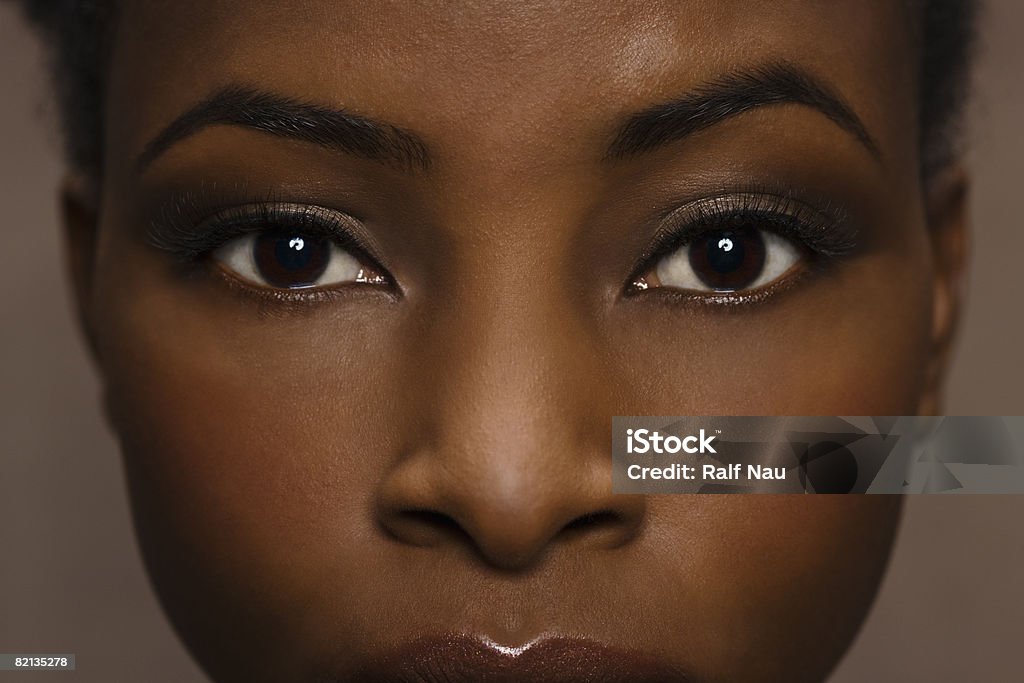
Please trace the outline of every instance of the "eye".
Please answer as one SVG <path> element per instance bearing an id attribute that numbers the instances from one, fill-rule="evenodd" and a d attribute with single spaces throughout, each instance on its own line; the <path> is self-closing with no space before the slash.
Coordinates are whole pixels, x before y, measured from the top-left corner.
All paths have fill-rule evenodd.
<path id="1" fill-rule="evenodd" d="M 369 284 L 384 284 L 388 281 L 382 273 L 328 237 L 298 230 L 269 230 L 248 234 L 228 241 L 212 253 L 213 258 L 226 270 L 251 284 L 278 289 L 295 289 L 328 287 L 350 283 Z"/>
<path id="2" fill-rule="evenodd" d="M 791 241 L 773 232 L 748 226 L 736 226 L 708 231 L 661 257 L 648 272 L 633 283 L 634 288 L 642 290 L 657 287 L 669 287 L 681 290 L 701 292 L 735 292 L 760 288 L 782 278 L 802 260 L 803 250 Z"/>

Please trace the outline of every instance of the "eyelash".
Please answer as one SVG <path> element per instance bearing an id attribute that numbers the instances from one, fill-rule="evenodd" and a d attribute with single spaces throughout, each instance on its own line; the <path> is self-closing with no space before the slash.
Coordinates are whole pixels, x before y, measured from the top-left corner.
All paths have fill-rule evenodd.
<path id="1" fill-rule="evenodd" d="M 658 264 L 661 259 L 710 233 L 727 228 L 733 224 L 755 225 L 792 241 L 808 253 L 813 265 L 826 265 L 852 253 L 857 247 L 857 231 L 844 210 L 826 203 L 823 209 L 817 209 L 790 195 L 752 190 L 737 193 L 699 199 L 671 210 L 664 217 L 649 246 L 642 254 L 631 272 L 626 291 L 627 295 L 655 294 L 710 303 L 733 304 L 751 302 L 765 298 L 754 293 L 691 294 L 665 287 L 646 290 L 634 287 L 633 283 Z M 776 289 L 772 284 L 767 290 Z"/>
<path id="2" fill-rule="evenodd" d="M 771 284 L 762 291 L 715 294 L 693 294 L 665 287 L 643 290 L 633 284 L 663 258 L 705 235 L 735 223 L 754 224 L 794 242 L 807 252 L 813 265 L 827 265 L 853 252 L 857 245 L 857 232 L 844 211 L 826 203 L 819 210 L 789 195 L 754 189 L 747 191 L 699 199 L 667 211 L 649 244 L 636 263 L 626 283 L 625 294 L 631 296 L 655 294 L 679 300 L 712 304 L 732 304 L 755 303 L 768 297 L 780 286 Z M 396 286 L 386 267 L 349 223 L 358 220 L 338 211 L 319 206 L 279 201 L 269 197 L 244 205 L 224 209 L 211 216 L 200 208 L 209 204 L 191 192 L 177 197 L 150 225 L 149 240 L 152 246 L 172 254 L 181 266 L 189 268 L 205 262 L 213 252 L 233 239 L 274 228 L 301 231 L 312 236 L 325 237 L 385 274 L 388 289 Z M 288 298 L 323 299 L 322 292 L 288 292 Z"/>
<path id="3" fill-rule="evenodd" d="M 232 240 L 251 234 L 257 234 L 273 229 L 294 230 L 310 236 L 329 238 L 341 248 L 382 271 L 387 272 L 371 248 L 349 223 L 356 223 L 355 219 L 335 210 L 320 206 L 278 201 L 270 199 L 225 209 L 205 218 L 195 219 L 202 214 L 195 196 L 187 195 L 179 198 L 150 225 L 149 241 L 152 246 L 172 254 L 180 264 L 187 267 L 204 261 L 215 251 Z"/>

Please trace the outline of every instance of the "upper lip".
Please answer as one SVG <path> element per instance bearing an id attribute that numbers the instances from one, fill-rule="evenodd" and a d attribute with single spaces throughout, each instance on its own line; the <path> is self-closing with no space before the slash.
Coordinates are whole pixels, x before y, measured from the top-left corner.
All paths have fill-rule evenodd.
<path id="1" fill-rule="evenodd" d="M 445 635 L 420 639 L 386 652 L 366 662 L 351 680 L 379 683 L 506 683 L 527 681 L 533 683 L 685 683 L 690 681 L 681 670 L 662 660 L 641 652 L 611 647 L 591 640 L 569 637 L 543 637 L 517 647 L 504 647 L 484 639 L 461 635 Z"/>

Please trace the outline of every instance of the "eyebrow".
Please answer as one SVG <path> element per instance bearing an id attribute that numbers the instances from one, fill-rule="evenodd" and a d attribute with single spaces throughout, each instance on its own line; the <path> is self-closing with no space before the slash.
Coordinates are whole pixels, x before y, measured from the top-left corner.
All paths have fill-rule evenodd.
<path id="1" fill-rule="evenodd" d="M 136 172 L 141 172 L 176 143 L 211 125 L 223 124 L 241 126 L 284 138 L 309 142 L 358 157 L 398 166 L 406 170 L 427 170 L 431 164 L 428 147 L 420 137 L 396 126 L 352 113 L 238 85 L 232 85 L 220 89 L 175 119 L 146 145 L 136 162 Z"/>
<path id="2" fill-rule="evenodd" d="M 657 105 L 629 117 L 619 129 L 607 152 L 609 159 L 621 159 L 649 152 L 743 113 L 768 105 L 797 104 L 816 109 L 856 138 L 877 160 L 881 158 L 879 148 L 861 120 L 839 94 L 806 71 L 786 62 L 776 62 L 751 69 L 734 71 L 701 85 L 678 99 Z"/>

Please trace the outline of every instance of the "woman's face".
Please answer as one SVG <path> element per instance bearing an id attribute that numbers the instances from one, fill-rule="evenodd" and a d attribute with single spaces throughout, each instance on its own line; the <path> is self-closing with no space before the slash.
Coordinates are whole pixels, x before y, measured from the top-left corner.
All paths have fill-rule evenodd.
<path id="1" fill-rule="evenodd" d="M 110 415 L 121 438 L 139 539 L 159 595 L 185 642 L 215 679 L 249 681 L 383 679 L 507 680 L 618 680 L 640 680 L 638 659 L 658 660 L 648 679 L 705 681 L 816 680 L 829 671 L 860 623 L 883 569 L 899 509 L 894 497 L 611 495 L 610 420 L 613 415 L 899 415 L 916 413 L 932 393 L 936 265 L 920 187 L 912 31 L 899 2 L 543 3 L 125 2 L 118 18 L 107 103 L 105 167 L 96 231 L 72 229 L 72 248 L 90 253 L 77 273 L 84 317 L 101 365 Z"/>

